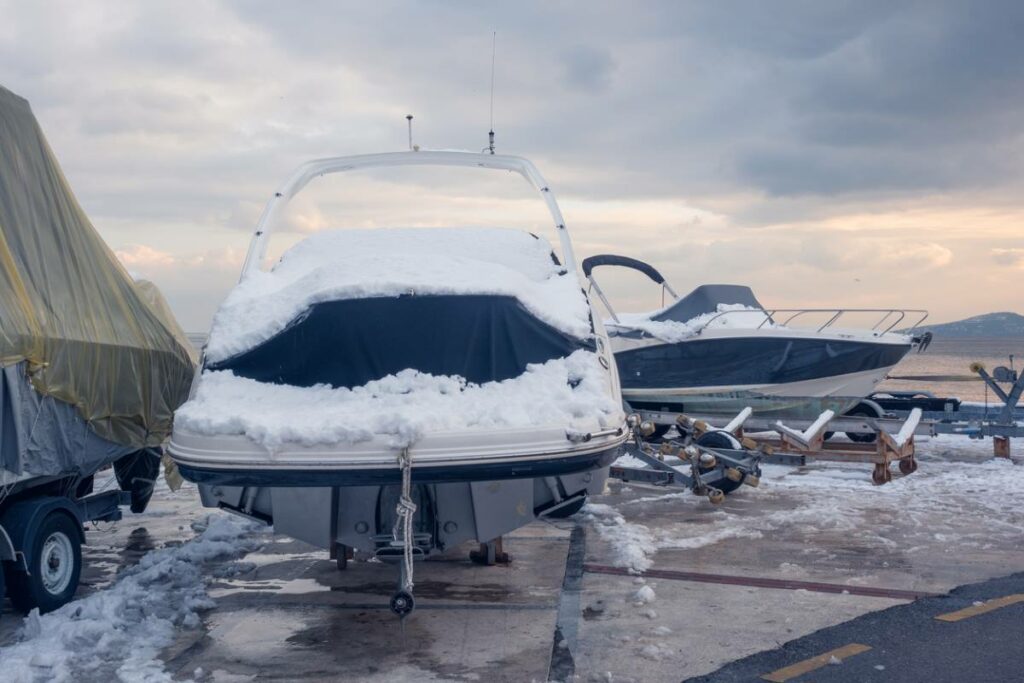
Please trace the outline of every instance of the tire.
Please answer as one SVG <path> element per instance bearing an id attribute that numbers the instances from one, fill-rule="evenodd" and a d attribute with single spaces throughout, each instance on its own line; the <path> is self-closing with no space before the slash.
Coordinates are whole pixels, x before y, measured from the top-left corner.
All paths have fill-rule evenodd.
<path id="1" fill-rule="evenodd" d="M 708 448 L 714 448 L 735 450 L 740 448 L 741 445 L 736 438 L 727 432 L 723 431 L 709 431 L 701 435 L 697 440 L 697 445 Z M 736 490 L 743 484 L 746 474 L 741 477 L 739 481 L 734 481 L 724 476 L 713 482 L 709 482 L 709 485 L 720 490 L 726 495 Z"/>
<path id="2" fill-rule="evenodd" d="M 845 413 L 844 416 L 882 417 L 869 405 L 861 403 Z M 867 434 L 851 432 L 847 432 L 846 435 L 852 442 L 859 443 L 873 443 L 877 440 L 877 435 L 873 433 Z"/>
<path id="3" fill-rule="evenodd" d="M 672 425 L 668 425 L 656 424 L 654 431 L 648 439 L 660 439 L 664 437 L 672 427 Z"/>
<path id="4" fill-rule="evenodd" d="M 42 614 L 57 609 L 72 599 L 78 587 L 82 565 L 80 535 L 77 522 L 63 512 L 54 510 L 45 518 L 37 530 L 28 562 L 31 574 L 15 570 L 8 574 L 8 592 L 14 608 L 26 613 L 37 607 Z"/>

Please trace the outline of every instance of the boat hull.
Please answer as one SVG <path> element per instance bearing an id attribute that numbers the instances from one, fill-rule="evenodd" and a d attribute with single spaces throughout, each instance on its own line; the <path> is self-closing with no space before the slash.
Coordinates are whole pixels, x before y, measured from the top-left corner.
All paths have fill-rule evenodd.
<path id="1" fill-rule="evenodd" d="M 872 392 L 911 347 L 909 342 L 785 336 L 705 337 L 671 344 L 658 342 L 613 338 L 624 400 L 635 410 L 653 410 L 697 414 L 733 414 L 749 406 L 760 416 L 813 417 L 825 410 L 843 413 Z"/>

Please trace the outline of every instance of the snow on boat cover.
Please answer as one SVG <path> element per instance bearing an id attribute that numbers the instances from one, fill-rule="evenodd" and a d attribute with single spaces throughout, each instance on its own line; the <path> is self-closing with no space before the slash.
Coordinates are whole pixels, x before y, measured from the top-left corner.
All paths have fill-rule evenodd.
<path id="1" fill-rule="evenodd" d="M 337 230 L 314 235 L 289 250 L 270 272 L 253 272 L 232 292 L 216 316 L 206 352 L 206 369 L 194 397 L 176 414 L 178 428 L 202 435 L 242 434 L 273 452 L 285 445 L 354 444 L 381 437 L 393 448 L 411 444 L 424 434 L 554 424 L 583 431 L 619 426 L 622 414 L 611 387 L 611 373 L 599 363 L 589 305 L 576 277 L 558 264 L 547 241 L 521 231 L 476 228 L 418 229 Z M 425 319 L 423 306 L 438 312 L 436 319 Z M 398 361 L 390 373 L 373 372 Z M 460 311 L 478 305 L 467 320 Z M 316 350 L 324 341 L 337 346 Z"/>

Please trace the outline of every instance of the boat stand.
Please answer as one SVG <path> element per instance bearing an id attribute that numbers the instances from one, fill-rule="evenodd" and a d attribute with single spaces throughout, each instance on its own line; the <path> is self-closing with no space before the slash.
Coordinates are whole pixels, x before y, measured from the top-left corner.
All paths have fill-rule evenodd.
<path id="1" fill-rule="evenodd" d="M 732 433 L 748 450 L 759 449 L 762 461 L 774 464 L 802 465 L 812 460 L 873 463 L 872 482 L 881 485 L 892 480 L 890 465 L 895 462 L 902 474 L 907 475 L 917 470 L 914 437 L 922 427 L 922 410 L 914 408 L 905 419 L 897 421 L 865 417 L 854 420 L 863 434 L 863 427 L 871 428 L 874 437 L 873 442 L 827 442 L 829 432 L 841 429 L 850 422 L 850 418 L 837 418 L 832 410 L 825 411 L 801 429 L 776 419 L 768 429 L 759 426 L 755 434 L 746 434 L 744 430 L 751 417 L 751 408 L 746 408 L 722 428 Z M 707 420 L 680 415 L 677 419 L 678 429 L 699 436 L 717 431 Z"/>
<path id="2" fill-rule="evenodd" d="M 405 496 L 401 485 L 332 487 L 234 487 L 204 484 L 198 486 L 204 506 L 220 508 L 274 526 L 274 531 L 327 550 L 340 571 L 346 569 L 356 550 L 363 557 L 372 556 L 397 569 L 397 588 L 388 605 L 400 618 L 409 615 L 416 606 L 411 583 L 414 562 L 473 540 L 480 546 L 470 557 L 483 565 L 505 564 L 512 560 L 502 543 L 503 536 L 541 517 L 557 518 L 571 515 L 582 507 L 589 495 L 597 495 L 605 489 L 606 471 L 599 469 L 547 477 L 420 484 L 411 479 Z M 412 511 L 408 524 L 400 516 L 399 508 Z M 402 504 L 405 497 L 413 504 Z"/>

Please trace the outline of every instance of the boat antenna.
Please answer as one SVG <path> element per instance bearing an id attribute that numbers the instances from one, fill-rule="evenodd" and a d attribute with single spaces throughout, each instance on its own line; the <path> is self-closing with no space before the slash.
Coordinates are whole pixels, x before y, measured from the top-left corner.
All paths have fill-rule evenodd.
<path id="1" fill-rule="evenodd" d="M 491 155 L 495 155 L 495 135 L 493 122 L 494 120 L 494 90 L 495 68 L 496 36 L 496 30 L 492 34 L 492 55 L 490 93 L 490 127 L 488 135 L 489 143 L 487 149 Z"/>
<path id="2" fill-rule="evenodd" d="M 408 140 L 409 150 L 414 151 L 413 141 L 412 134 L 412 127 L 413 115 L 409 113 L 406 117 L 408 124 Z"/>

